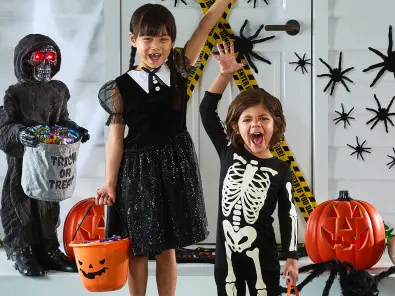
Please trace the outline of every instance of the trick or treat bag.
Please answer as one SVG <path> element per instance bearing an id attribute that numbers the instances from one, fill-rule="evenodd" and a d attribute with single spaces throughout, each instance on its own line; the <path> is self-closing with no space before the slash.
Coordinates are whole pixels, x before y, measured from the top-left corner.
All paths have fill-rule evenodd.
<path id="1" fill-rule="evenodd" d="M 47 201 L 58 202 L 72 197 L 75 187 L 76 182 L 77 164 L 77 160 L 80 144 L 80 142 L 76 135 L 75 140 L 63 140 L 70 137 L 66 135 L 59 135 L 58 131 L 56 136 L 53 135 L 47 136 L 53 140 L 49 141 L 47 137 L 37 134 L 40 138 L 40 142 L 37 147 L 25 147 L 25 151 L 23 157 L 22 175 L 21 184 L 26 195 L 32 198 Z M 54 140 L 55 138 L 61 140 Z"/>

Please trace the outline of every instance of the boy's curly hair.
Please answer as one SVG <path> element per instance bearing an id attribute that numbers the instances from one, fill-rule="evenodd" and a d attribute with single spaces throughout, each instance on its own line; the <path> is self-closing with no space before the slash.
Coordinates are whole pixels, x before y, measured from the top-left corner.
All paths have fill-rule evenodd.
<path id="1" fill-rule="evenodd" d="M 286 126 L 286 121 L 284 116 L 281 101 L 261 88 L 250 88 L 240 93 L 232 102 L 229 107 L 226 119 L 226 129 L 227 135 L 231 143 L 235 147 L 243 147 L 243 140 L 235 128 L 242 113 L 248 108 L 258 105 L 262 105 L 270 114 L 273 118 L 274 122 L 274 128 L 273 135 L 270 141 L 269 146 L 273 148 L 281 144 L 284 139 L 284 134 Z"/>

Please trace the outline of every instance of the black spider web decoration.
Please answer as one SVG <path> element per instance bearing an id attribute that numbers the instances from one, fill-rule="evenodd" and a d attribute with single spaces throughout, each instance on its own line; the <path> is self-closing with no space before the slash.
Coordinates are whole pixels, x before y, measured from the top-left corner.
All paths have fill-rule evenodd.
<path id="1" fill-rule="evenodd" d="M 367 48 L 379 56 L 383 59 L 383 62 L 378 63 L 371 66 L 363 70 L 363 72 L 366 72 L 379 67 L 382 67 L 380 71 L 377 74 L 370 86 L 371 87 L 375 85 L 375 84 L 380 78 L 384 73 L 386 70 L 394 73 L 394 78 L 395 76 L 395 51 L 392 51 L 393 47 L 392 26 L 389 26 L 389 31 L 388 36 L 389 42 L 388 46 L 387 53 L 388 56 L 386 56 L 376 49 L 369 47 Z"/>
<path id="2" fill-rule="evenodd" d="M 395 97 L 392 98 L 387 108 L 382 108 L 380 103 L 375 93 L 374 96 L 378 106 L 378 110 L 377 110 L 370 108 L 366 108 L 366 110 L 373 112 L 377 115 L 373 117 L 373 118 L 366 122 L 366 124 L 371 124 L 369 123 L 373 122 L 373 124 L 370 129 L 372 130 L 380 120 L 384 122 L 386 132 L 388 133 L 388 122 L 393 126 L 395 125 L 394 124 L 390 118 L 390 116 L 394 116 L 395 114 L 395 113 L 389 113 L 389 110 L 395 98 Z"/>
<path id="3" fill-rule="evenodd" d="M 364 145 L 366 142 L 366 140 L 362 142 L 362 144 L 359 143 L 359 140 L 357 135 L 356 137 L 357 145 L 355 147 L 348 144 L 346 145 L 348 146 L 354 150 L 356 150 L 349 155 L 351 156 L 357 153 L 357 158 L 358 160 L 360 156 L 364 161 L 363 154 L 364 153 L 371 153 L 371 151 L 368 151 L 372 148 L 364 147 Z"/>
<path id="4" fill-rule="evenodd" d="M 353 83 L 354 82 L 343 74 L 345 74 L 353 69 L 354 69 L 354 67 L 346 68 L 348 69 L 342 71 L 342 52 L 340 52 L 338 67 L 333 69 L 329 66 L 329 64 L 324 61 L 320 58 L 318 59 L 329 69 L 330 73 L 328 74 L 321 74 L 316 76 L 319 77 L 330 77 L 330 80 L 326 86 L 323 91 L 324 93 L 332 84 L 330 95 L 332 95 L 335 87 L 336 83 L 341 82 L 348 92 L 350 92 L 350 91 L 346 84 L 344 80 L 346 80 Z"/>
<path id="5" fill-rule="evenodd" d="M 351 126 L 349 119 L 356 119 L 353 117 L 348 116 L 350 115 L 350 114 L 354 109 L 354 107 L 351 108 L 350 111 L 346 112 L 344 109 L 343 103 L 342 105 L 341 103 L 342 111 L 343 112 L 336 111 L 335 109 L 335 112 L 340 116 L 332 120 L 335 121 L 335 125 L 342 121 L 344 122 L 344 128 L 346 128 L 347 124 Z"/>
<path id="6" fill-rule="evenodd" d="M 186 0 L 174 0 L 174 7 L 176 7 L 179 3 L 180 2 L 181 2 L 186 5 L 188 4 L 184 1 Z M 161 0 L 164 1 L 166 0 Z"/>
<path id="7" fill-rule="evenodd" d="M 253 7 L 256 8 L 258 0 L 247 0 L 247 3 L 251 3 L 249 2 L 253 1 Z M 263 0 L 267 5 L 270 4 L 266 1 L 268 0 Z"/>
<path id="8" fill-rule="evenodd" d="M 293 53 L 297 56 L 298 60 L 297 62 L 289 62 L 289 64 L 295 64 L 299 65 L 293 70 L 296 71 L 300 67 L 302 71 L 302 74 L 304 74 L 304 72 L 308 73 L 307 68 L 306 70 L 306 65 L 311 65 L 310 59 L 305 59 L 306 55 L 306 53 L 305 52 L 302 58 L 295 52 Z"/>
<path id="9" fill-rule="evenodd" d="M 388 155 L 387 155 L 391 160 L 391 161 L 387 163 L 387 167 L 388 165 L 390 170 L 395 164 L 395 148 L 392 148 L 393 152 L 394 152 L 394 156 Z"/>
<path id="10" fill-rule="evenodd" d="M 259 26 L 258 30 L 251 36 L 247 38 L 244 34 L 244 30 L 248 22 L 247 18 L 243 24 L 240 30 L 240 37 L 229 33 L 224 26 L 220 23 L 218 25 L 226 36 L 234 40 L 234 49 L 235 53 L 238 53 L 236 60 L 240 63 L 243 57 L 247 60 L 249 65 L 254 69 L 255 73 L 258 73 L 258 69 L 252 61 L 251 56 L 259 60 L 268 64 L 272 64 L 270 61 L 262 57 L 255 52 L 253 50 L 255 44 L 261 43 L 270 40 L 276 37 L 272 36 L 259 39 L 256 39 L 260 33 L 264 26 L 263 24 Z"/>

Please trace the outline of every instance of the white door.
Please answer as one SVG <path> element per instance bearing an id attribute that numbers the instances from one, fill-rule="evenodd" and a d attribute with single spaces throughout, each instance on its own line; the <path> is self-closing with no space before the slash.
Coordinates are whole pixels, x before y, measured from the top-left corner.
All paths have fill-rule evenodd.
<path id="1" fill-rule="evenodd" d="M 269 0 L 267 5 L 264 0 L 239 0 L 234 2 L 227 19 L 234 34 L 240 36 L 240 30 L 245 20 L 249 20 L 243 32 L 246 37 L 254 35 L 260 25 L 284 25 L 288 20 L 295 19 L 300 23 L 301 28 L 299 33 L 294 36 L 289 35 L 284 31 L 270 32 L 262 30 L 255 40 L 275 35 L 273 39 L 254 44 L 253 51 L 258 55 L 270 61 L 271 65 L 258 60 L 252 56 L 251 59 L 259 73 L 252 72 L 258 85 L 281 99 L 287 120 L 287 128 L 286 139 L 308 183 L 311 184 L 312 174 L 311 149 L 311 70 L 308 64 L 306 68 L 308 72 L 303 74 L 300 67 L 294 71 L 298 65 L 288 63 L 298 61 L 296 53 L 302 58 L 306 53 L 306 59 L 311 59 L 311 19 L 310 0 L 287 1 Z M 193 92 L 188 111 L 188 128 L 193 138 L 200 162 L 210 234 L 205 243 L 215 243 L 218 196 L 219 162 L 218 157 L 200 122 L 198 107 L 203 95 L 218 72 L 217 64 L 209 58 Z M 176 20 L 178 31 L 176 46 L 183 46 L 190 37 L 203 14 L 201 8 L 213 1 L 178 0 L 152 1 L 121 1 L 121 71 L 125 72 L 128 68 L 130 50 L 129 35 L 129 26 L 130 18 L 134 10 L 145 3 L 156 3 L 164 5 L 169 8 L 174 15 Z M 225 118 L 228 105 L 239 92 L 235 82 L 226 92 L 219 108 L 221 119 Z M 300 240 L 304 242 L 304 220 L 301 216 L 299 234 Z M 278 231 L 275 231 L 279 242 Z M 277 220 L 274 225 L 278 229 Z"/>

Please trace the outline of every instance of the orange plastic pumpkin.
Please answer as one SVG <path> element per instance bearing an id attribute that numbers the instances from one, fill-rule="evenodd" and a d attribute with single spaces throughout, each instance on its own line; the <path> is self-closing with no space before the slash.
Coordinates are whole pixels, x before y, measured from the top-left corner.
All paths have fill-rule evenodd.
<path id="1" fill-rule="evenodd" d="M 338 200 L 330 200 L 322 203 L 314 209 L 309 218 L 306 226 L 305 235 L 306 250 L 308 255 L 313 262 L 317 263 L 329 260 L 334 257 L 342 261 L 347 261 L 351 263 L 358 269 L 368 269 L 374 265 L 380 260 L 385 248 L 385 232 L 383 220 L 378 212 L 373 206 L 366 202 L 359 200 L 354 200 L 350 198 L 347 191 L 341 191 Z"/>
<path id="2" fill-rule="evenodd" d="M 88 240 L 97 240 L 105 238 L 105 224 L 104 205 L 94 205 L 83 222 L 74 240 L 75 243 L 82 243 Z M 64 223 L 63 242 L 66 254 L 71 259 L 75 258 L 73 249 L 69 245 L 72 241 L 73 237 L 78 226 L 87 211 L 91 205 L 95 203 L 95 198 L 88 198 L 77 203 L 73 207 L 69 212 Z"/>

